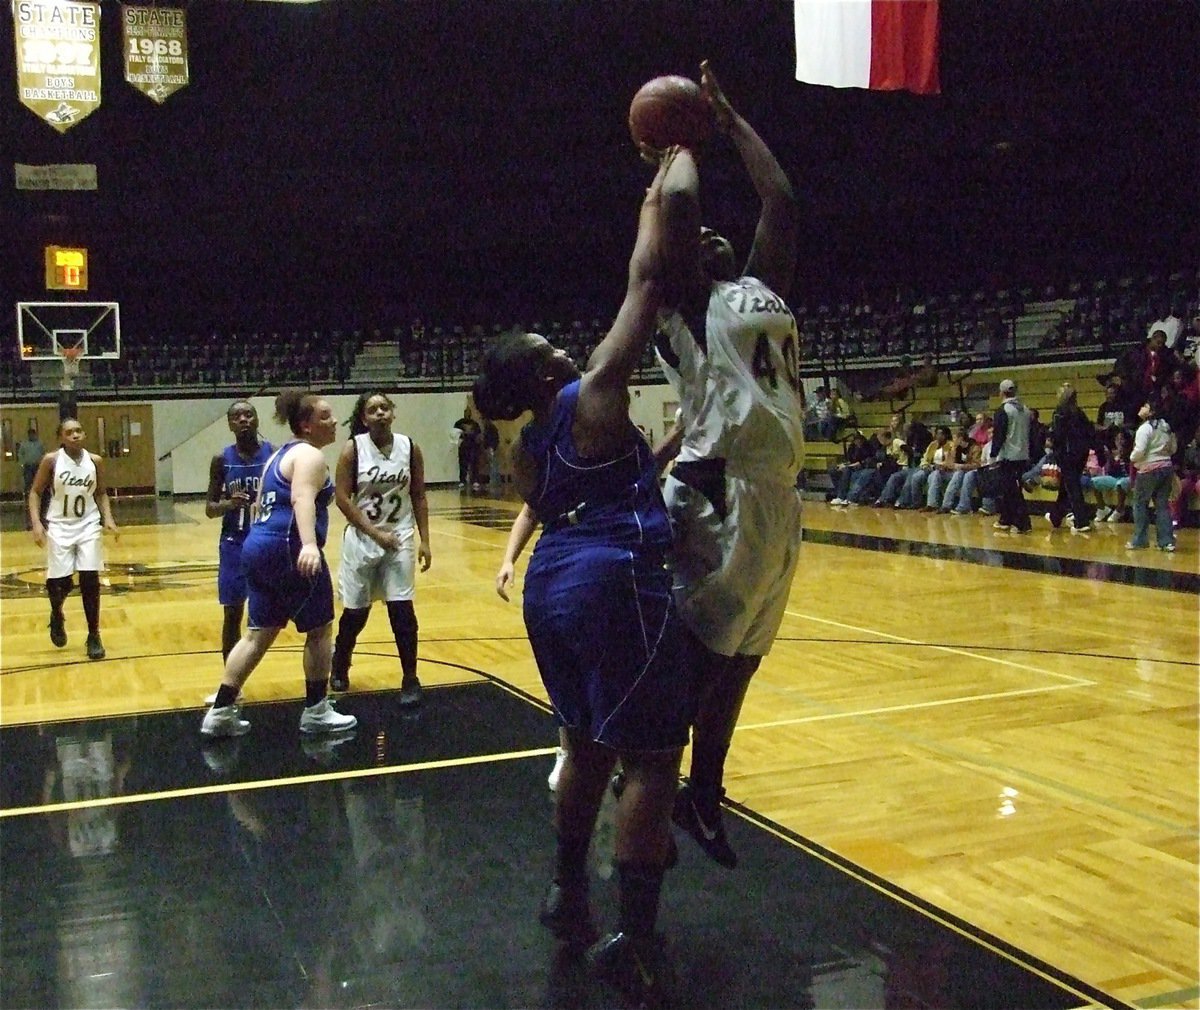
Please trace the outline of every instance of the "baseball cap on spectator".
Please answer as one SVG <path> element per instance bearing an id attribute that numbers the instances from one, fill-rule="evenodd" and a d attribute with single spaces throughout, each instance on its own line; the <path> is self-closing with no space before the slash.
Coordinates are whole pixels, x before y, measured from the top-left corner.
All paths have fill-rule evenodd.
<path id="1" fill-rule="evenodd" d="M 1000 382 L 999 387 L 999 391 L 1002 393 L 1015 393 L 1017 388 L 1015 382 L 1010 379 L 1005 379 Z"/>

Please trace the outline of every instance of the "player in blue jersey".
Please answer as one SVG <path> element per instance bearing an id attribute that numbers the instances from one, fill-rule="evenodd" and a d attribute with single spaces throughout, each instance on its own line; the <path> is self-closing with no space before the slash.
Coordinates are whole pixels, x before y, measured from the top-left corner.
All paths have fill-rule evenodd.
<path id="1" fill-rule="evenodd" d="M 292 622 L 306 637 L 303 655 L 306 698 L 300 721 L 301 733 L 328 733 L 352 729 L 358 720 L 335 711 L 327 697 L 332 641 L 333 601 L 331 576 L 322 551 L 328 531 L 328 507 L 334 491 L 322 449 L 337 440 L 337 421 L 328 402 L 316 393 L 289 389 L 276 398 L 275 419 L 288 424 L 295 438 L 272 454 L 264 469 L 251 527 L 242 548 L 242 561 L 247 583 L 249 617 L 247 630 L 230 652 L 214 702 L 202 721 L 201 733 L 208 737 L 244 735 L 251 724 L 241 717 L 236 701 L 242 686 L 286 624 Z"/>
<path id="2" fill-rule="evenodd" d="M 205 510 L 207 518 L 222 518 L 219 547 L 218 597 L 224 613 L 222 632 L 222 656 L 225 661 L 241 636 L 241 623 L 247 592 L 241 561 L 242 545 L 249 531 L 251 507 L 258 491 L 263 469 L 275 449 L 270 443 L 259 439 L 259 419 L 255 408 L 248 400 L 235 400 L 227 410 L 227 423 L 236 440 L 212 458 Z"/>
<path id="3" fill-rule="evenodd" d="M 522 432 L 514 458 L 514 485 L 544 528 L 526 570 L 523 613 L 540 674 L 565 735 L 567 755 L 556 790 L 557 865 L 541 909 L 541 921 L 568 944 L 583 946 L 596 936 L 589 909 L 586 857 L 598 811 L 618 757 L 627 781 L 617 807 L 615 848 L 620 906 L 618 929 L 591 945 L 586 956 L 593 969 L 646 1001 L 660 998 L 668 974 L 654 930 L 669 845 L 669 817 L 693 703 L 685 632 L 676 615 L 664 562 L 671 536 L 652 453 L 628 416 L 628 382 L 653 331 L 662 293 L 659 212 L 662 185 L 677 163 L 693 161 L 689 152 L 671 151 L 663 160 L 642 205 L 625 298 L 616 319 L 580 374 L 570 357 L 537 334 L 509 334 L 498 339 L 486 355 L 473 397 L 486 418 L 512 420 L 528 409 L 534 417 Z"/>

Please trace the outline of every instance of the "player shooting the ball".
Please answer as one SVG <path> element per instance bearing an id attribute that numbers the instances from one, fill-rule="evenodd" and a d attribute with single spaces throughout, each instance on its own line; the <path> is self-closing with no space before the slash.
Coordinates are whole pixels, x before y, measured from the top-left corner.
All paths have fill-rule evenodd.
<path id="1" fill-rule="evenodd" d="M 737 150 L 762 203 L 750 256 L 740 273 L 729 240 L 701 224 L 699 172 L 693 159 L 679 159 L 662 192 L 666 284 L 655 347 L 660 362 L 681 403 L 680 421 L 656 451 L 660 461 L 677 460 L 663 490 L 675 537 L 670 559 L 675 597 L 683 621 L 707 649 L 701 660 L 699 709 L 693 724 L 689 780 L 677 794 L 672 818 L 719 864 L 732 869 L 737 861 L 721 820 L 725 760 L 750 681 L 779 631 L 798 557 L 801 534 L 801 499 L 794 483 L 803 458 L 803 410 L 799 392 L 797 327 L 785 302 L 794 273 L 797 227 L 795 199 L 786 174 L 757 132 L 732 108 L 706 61 L 701 66 L 701 89 L 712 110 L 716 128 Z"/>

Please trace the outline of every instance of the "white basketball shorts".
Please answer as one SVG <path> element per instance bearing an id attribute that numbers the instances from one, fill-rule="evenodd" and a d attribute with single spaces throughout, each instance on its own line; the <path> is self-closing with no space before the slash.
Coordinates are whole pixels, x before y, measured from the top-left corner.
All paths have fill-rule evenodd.
<path id="1" fill-rule="evenodd" d="M 102 532 L 99 524 L 91 525 L 81 530 L 62 530 L 56 523 L 46 523 L 47 543 L 47 579 L 69 577 L 76 571 L 103 571 Z"/>
<path id="2" fill-rule="evenodd" d="M 675 537 L 670 559 L 675 597 L 682 616 L 693 633 L 712 651 L 722 655 L 764 656 L 769 652 L 781 625 L 798 559 L 801 539 L 801 498 L 794 486 L 776 483 L 764 483 L 725 474 L 725 518 L 721 517 L 706 494 L 670 475 L 663 490 Z"/>
<path id="3" fill-rule="evenodd" d="M 413 599 L 416 552 L 416 540 L 411 530 L 404 538 L 401 547 L 394 551 L 386 551 L 352 526 L 347 526 L 345 530 L 339 572 L 339 591 L 344 607 L 351 609 L 367 609 L 374 600 L 396 601 Z"/>

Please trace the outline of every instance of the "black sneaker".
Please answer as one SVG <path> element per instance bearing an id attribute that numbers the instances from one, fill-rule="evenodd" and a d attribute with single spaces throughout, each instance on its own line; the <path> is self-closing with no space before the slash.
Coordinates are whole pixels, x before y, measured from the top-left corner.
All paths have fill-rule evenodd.
<path id="1" fill-rule="evenodd" d="M 637 1007 L 646 1009 L 671 1007 L 675 985 L 674 974 L 665 955 L 661 941 L 656 937 L 637 942 L 631 935 L 623 932 L 606 934 L 586 951 L 585 960 L 592 973 L 617 988 Z"/>
<path id="2" fill-rule="evenodd" d="M 694 788 L 690 784 L 682 787 L 676 795 L 672 817 L 675 824 L 692 836 L 707 856 L 726 869 L 735 869 L 738 859 L 727 840 L 718 806 L 715 821 L 707 823 L 696 808 Z M 725 793 L 721 790 L 722 799 Z"/>
<path id="3" fill-rule="evenodd" d="M 540 923 L 562 942 L 581 951 L 596 941 L 599 934 L 592 920 L 588 898 L 588 881 L 584 879 L 575 884 L 563 885 L 556 880 L 551 881 L 542 900 L 538 917 Z"/>
<path id="4" fill-rule="evenodd" d="M 401 707 L 411 707 L 419 705 L 423 699 L 423 689 L 418 678 L 414 676 L 410 679 L 402 680 L 399 702 Z"/>
<path id="5" fill-rule="evenodd" d="M 87 655 L 90 660 L 99 660 L 105 658 L 106 652 L 100 638 L 99 633 L 89 633 L 86 642 L 86 649 Z"/>
<path id="6" fill-rule="evenodd" d="M 331 673 L 329 683 L 329 690 L 334 692 L 343 693 L 349 690 L 349 682 L 348 669 L 342 670 L 336 668 L 336 663 L 334 668 Z"/>
<path id="7" fill-rule="evenodd" d="M 50 639 L 53 645 L 59 648 L 65 647 L 68 641 L 65 629 L 65 620 L 62 614 L 51 614 L 49 629 Z"/>

